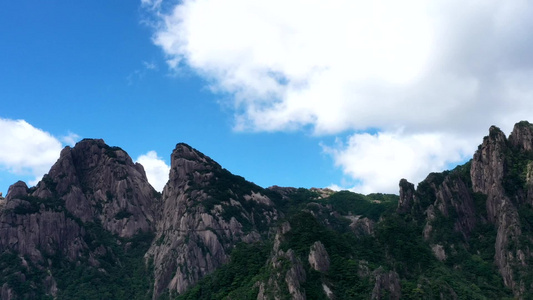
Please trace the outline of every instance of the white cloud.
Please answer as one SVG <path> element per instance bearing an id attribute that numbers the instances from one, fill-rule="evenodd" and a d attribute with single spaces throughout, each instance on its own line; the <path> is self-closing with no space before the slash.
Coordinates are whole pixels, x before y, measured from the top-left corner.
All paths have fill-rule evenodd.
<path id="1" fill-rule="evenodd" d="M 149 151 L 148 153 L 141 155 L 137 158 L 137 162 L 141 164 L 144 168 L 149 182 L 157 191 L 162 191 L 169 178 L 169 174 L 170 168 L 163 159 L 159 157 L 155 151 Z"/>
<path id="2" fill-rule="evenodd" d="M 323 146 L 324 150 L 333 156 L 336 165 L 341 166 L 345 174 L 358 180 L 357 184 L 349 189 L 366 194 L 378 191 L 392 193 L 397 193 L 399 179 L 406 178 L 411 181 L 418 182 L 425 178 L 431 170 L 443 170 L 451 163 L 460 163 L 473 153 L 475 149 L 470 141 L 453 136 L 440 134 L 423 134 L 405 135 L 400 131 L 393 133 L 380 133 L 374 134 L 364 133 L 352 135 L 345 144 L 341 143 L 334 148 Z M 341 187 L 333 185 L 337 190 Z"/>
<path id="3" fill-rule="evenodd" d="M 80 140 L 80 136 L 76 134 L 69 131 L 67 135 L 66 136 L 62 136 L 61 139 L 66 145 L 73 146 L 77 143 L 76 142 Z"/>
<path id="4" fill-rule="evenodd" d="M 348 131 L 359 132 L 374 128 L 382 134 L 373 136 L 353 135 L 343 147 L 331 152 L 346 174 L 363 183 L 361 190 L 373 188 L 397 189 L 398 179 L 439 170 L 462 155 L 462 150 L 475 148 L 490 125 L 495 124 L 508 131 L 515 121 L 531 118 L 533 114 L 533 37 L 533 3 L 521 0 L 497 1 L 418 0 L 396 1 L 392 0 L 370 1 L 355 0 L 323 1 L 280 0 L 262 1 L 238 0 L 184 0 L 166 10 L 158 10 L 153 15 L 159 24 L 153 38 L 154 43 L 163 49 L 171 68 L 189 68 L 209 80 L 212 91 L 232 95 L 235 112 L 235 128 L 239 130 L 266 131 L 292 130 L 311 127 L 316 134 L 335 134 Z M 379 150 L 393 144 L 404 155 L 421 155 L 410 163 L 394 162 L 395 156 Z M 388 162 L 389 184 L 370 167 L 380 165 L 382 158 L 374 153 L 382 153 Z M 159 2 L 154 8 L 165 7 Z"/>
<path id="5" fill-rule="evenodd" d="M 0 136 L 2 140 L 0 147 L 0 167 L 8 172 L 20 175 L 32 175 L 36 178 L 29 183 L 35 185 L 57 160 L 59 157 L 62 146 L 61 142 L 49 133 L 34 127 L 23 120 L 13 120 L 0 118 Z"/>

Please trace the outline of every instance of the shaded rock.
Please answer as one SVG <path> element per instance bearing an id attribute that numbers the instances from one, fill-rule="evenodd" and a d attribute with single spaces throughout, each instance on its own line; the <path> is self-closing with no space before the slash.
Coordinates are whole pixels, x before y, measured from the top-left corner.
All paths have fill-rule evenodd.
<path id="1" fill-rule="evenodd" d="M 7 197 L 6 196 L 6 201 L 8 201 L 12 199 L 19 199 L 24 197 L 28 195 L 28 188 L 25 182 L 21 181 L 19 181 L 9 187 Z"/>
<path id="2" fill-rule="evenodd" d="M 9 300 L 16 299 L 17 297 L 12 288 L 11 289 L 7 283 L 4 283 L 2 286 L 0 293 L 0 298 L 4 300 Z"/>
<path id="3" fill-rule="evenodd" d="M 533 151 L 533 124 L 526 121 L 521 121 L 515 125 L 508 139 L 510 144 L 516 148 L 520 149 L 523 151 Z"/>
<path id="4" fill-rule="evenodd" d="M 350 227 L 357 236 L 369 235 L 374 236 L 376 223 L 372 220 L 368 218 L 364 217 L 366 218 L 357 218 L 351 222 Z"/>
<path id="5" fill-rule="evenodd" d="M 414 195 L 415 191 L 414 184 L 413 184 L 409 182 L 405 179 L 401 179 L 399 184 L 400 188 L 400 198 L 398 204 L 397 212 L 402 213 L 406 213 L 411 211 L 414 201 Z"/>
<path id="6" fill-rule="evenodd" d="M 433 199 L 433 203 L 429 205 L 425 212 L 426 216 L 426 224 L 424 228 L 424 237 L 427 241 L 431 234 L 433 221 L 437 219 L 437 212 L 445 218 L 449 218 L 453 215 L 455 220 L 453 229 L 467 239 L 477 223 L 477 216 L 473 197 L 468 186 L 460 176 L 452 172 L 440 177 L 435 174 L 431 174 L 422 182 L 418 185 L 425 189 L 425 197 L 429 199 Z"/>
<path id="7" fill-rule="evenodd" d="M 492 126 L 489 131 L 489 136 L 486 136 L 473 157 L 470 172 L 472 183 L 472 188 L 474 192 L 479 192 L 488 195 L 487 202 L 487 208 L 488 218 L 491 223 L 496 223 L 498 216 L 499 207 L 505 197 L 505 193 L 502 184 L 504 175 L 505 163 L 505 154 L 507 150 L 506 138 L 503 132 L 499 128 Z"/>
<path id="8" fill-rule="evenodd" d="M 516 296 L 519 294 L 512 269 L 515 262 L 516 255 L 513 252 L 517 249 L 511 249 L 507 246 L 511 243 L 517 243 L 518 238 L 521 234 L 518 211 L 516 207 L 509 198 L 503 185 L 504 177 L 506 174 L 506 155 L 512 151 L 507 145 L 507 140 L 504 134 L 497 127 L 492 126 L 489 131 L 489 136 L 485 137 L 482 143 L 474 155 L 472 162 L 471 172 L 472 186 L 474 192 L 479 192 L 487 195 L 486 207 L 489 221 L 495 224 L 497 230 L 497 234 L 495 246 L 495 262 L 503 279 L 506 286 L 514 290 Z M 528 138 L 529 131 L 521 131 L 522 125 L 519 128 L 515 127 L 515 132 L 512 143 L 525 147 L 524 143 Z M 521 136 L 518 132 L 524 132 L 527 136 Z"/>
<path id="9" fill-rule="evenodd" d="M 380 267 L 372 273 L 375 279 L 375 283 L 374 287 L 372 291 L 371 299 L 396 299 L 396 300 L 401 298 L 401 290 L 399 277 L 397 273 L 393 271 L 386 272 Z"/>

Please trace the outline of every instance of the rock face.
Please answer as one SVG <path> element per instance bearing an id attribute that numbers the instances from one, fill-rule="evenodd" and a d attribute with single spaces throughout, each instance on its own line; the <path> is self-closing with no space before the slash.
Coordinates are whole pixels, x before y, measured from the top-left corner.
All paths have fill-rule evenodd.
<path id="1" fill-rule="evenodd" d="M 516 296 L 521 293 L 520 284 L 514 279 L 513 268 L 517 265 L 522 265 L 526 263 L 523 259 L 523 255 L 517 254 L 517 248 L 509 247 L 510 243 L 518 245 L 521 234 L 520 220 L 518 211 L 518 207 L 520 195 L 509 195 L 515 191 L 509 190 L 519 187 L 511 187 L 506 189 L 505 184 L 512 180 L 509 176 L 514 163 L 512 156 L 530 152 L 533 146 L 531 138 L 532 134 L 531 126 L 523 123 L 515 124 L 514 129 L 508 141 L 502 131 L 494 126 L 490 128 L 489 136 L 484 139 L 483 143 L 475 154 L 472 163 L 471 171 L 472 187 L 473 191 L 487 195 L 486 208 L 489 221 L 497 227 L 497 234 L 495 248 L 495 262 L 504 280 L 505 285 L 513 289 Z M 515 196 L 514 202 L 510 197 Z"/>
<path id="2" fill-rule="evenodd" d="M 398 209 L 397 211 L 401 213 L 406 213 L 410 211 L 413 206 L 415 189 L 413 184 L 409 182 L 405 179 L 401 179 L 399 184 L 400 188 L 400 199 L 398 205 Z"/>
<path id="3" fill-rule="evenodd" d="M 51 197 L 58 197 L 65 201 L 65 208 L 83 222 L 97 220 L 109 231 L 122 237 L 130 237 L 140 231 L 152 231 L 154 227 L 154 211 L 158 204 L 155 198 L 155 191 L 148 182 L 143 167 L 139 164 L 134 164 L 126 152 L 117 147 L 110 147 L 101 140 L 93 140 L 87 139 L 81 141 L 73 148 L 67 147 L 62 150 L 60 158 L 54 165 L 45 179 L 37 187 L 32 195 L 42 198 Z"/>
<path id="4" fill-rule="evenodd" d="M 290 231 L 291 227 L 288 222 L 284 222 L 277 230 L 271 255 L 271 257 L 267 263 L 270 269 L 270 278 L 265 282 L 258 282 L 260 287 L 257 300 L 278 299 L 286 298 L 286 292 L 287 290 L 292 300 L 306 300 L 305 290 L 301 287 L 306 280 L 306 273 L 301 262 L 292 249 L 285 251 L 279 248 L 284 239 L 284 235 Z M 327 255 L 326 249 L 320 249 L 322 255 Z M 318 242 L 321 245 L 316 245 L 317 248 L 323 248 L 322 243 Z M 322 261 L 324 267 L 326 262 Z M 328 259 L 328 268 L 329 266 L 329 256 Z M 326 259 L 322 257 L 319 259 Z"/>
<path id="5" fill-rule="evenodd" d="M 262 228 L 267 228 L 270 223 L 278 219 L 278 214 L 269 198 L 262 194 L 260 188 L 224 170 L 213 160 L 187 145 L 178 144 L 172 154 L 171 162 L 170 178 L 162 193 L 162 205 L 158 213 L 160 217 L 156 225 L 157 229 L 156 241 L 145 256 L 153 260 L 155 267 L 154 297 L 167 290 L 172 294 L 181 293 L 204 276 L 212 272 L 229 259 L 229 252 L 239 241 L 252 242 L 260 239 Z"/>
<path id="6" fill-rule="evenodd" d="M 391 299 L 396 300 L 401 298 L 401 293 L 400 282 L 399 277 L 397 273 L 393 271 L 386 272 L 381 268 L 379 268 L 372 273 L 375 278 L 375 284 L 372 292 L 371 299 Z"/>
<path id="7" fill-rule="evenodd" d="M 453 231 L 461 234 L 464 240 L 468 242 L 471 233 L 478 224 L 492 224 L 497 232 L 494 247 L 494 262 L 503 278 L 504 284 L 513 291 L 516 297 L 521 297 L 525 290 L 529 289 L 523 279 L 527 273 L 528 260 L 532 257 L 529 242 L 533 237 L 523 235 L 522 228 L 529 226 L 528 218 L 520 216 L 531 211 L 533 196 L 533 125 L 524 121 L 516 124 L 508 139 L 499 128 L 492 126 L 470 162 L 450 172 L 430 174 L 415 190 L 413 185 L 404 180 L 400 181 L 400 199 L 397 211 L 401 213 L 412 213 L 425 223 L 422 236 L 433 244 L 432 249 L 438 260 L 446 260 L 447 255 L 443 244 L 448 241 L 436 240 L 438 235 L 436 231 L 442 231 L 442 225 L 437 229 L 435 224 L 442 224 L 448 220 L 453 221 Z"/>
<path id="8" fill-rule="evenodd" d="M 484 138 L 483 142 L 474 155 L 470 173 L 472 181 L 472 188 L 475 192 L 479 192 L 487 195 L 487 210 L 490 223 L 497 223 L 499 208 L 506 197 L 503 185 L 503 180 L 505 168 L 505 155 L 507 151 L 507 140 L 504 134 L 499 128 L 492 126 L 489 131 L 489 135 Z"/>
<path id="9" fill-rule="evenodd" d="M 36 187 L 29 189 L 24 182 L 18 182 L 10 187 L 5 202 L 5 206 L 0 213 L 0 253 L 14 253 L 36 265 L 39 270 L 49 274 L 42 283 L 50 295 L 57 293 L 57 286 L 49 268 L 51 257 L 62 257 L 72 262 L 83 258 L 96 267 L 100 263 L 94 258 L 111 253 L 107 248 L 93 249 L 87 243 L 90 238 L 86 230 L 86 224 L 100 224 L 106 230 L 120 237 L 131 237 L 139 232 L 149 232 L 154 230 L 154 212 L 157 205 L 156 193 L 148 182 L 142 166 L 133 163 L 130 157 L 122 149 L 109 147 L 101 140 L 83 140 L 73 148 L 67 147 L 62 151 L 59 159 Z M 2 292 L 9 300 L 11 296 L 9 288 L 3 287 Z"/>
<path id="10" fill-rule="evenodd" d="M 82 240 L 84 232 L 79 223 L 99 221 L 105 229 L 122 237 L 130 237 L 140 231 L 153 231 L 155 201 L 153 188 L 149 184 L 141 164 L 133 164 L 130 157 L 121 149 L 108 147 L 102 140 L 83 140 L 73 148 L 67 147 L 62 151 L 59 159 L 36 187 L 29 190 L 25 183 L 19 181 L 9 188 L 5 208 L 0 216 L 0 250 L 10 249 L 30 256 L 35 259 L 42 259 L 41 251 L 54 255 L 56 249 L 63 251 L 68 258 L 75 259 L 85 246 Z"/>
<path id="11" fill-rule="evenodd" d="M 319 240 L 311 246 L 310 251 L 308 258 L 309 263 L 314 270 L 324 273 L 328 271 L 330 266 L 330 261 L 329 256 L 323 244 Z"/>

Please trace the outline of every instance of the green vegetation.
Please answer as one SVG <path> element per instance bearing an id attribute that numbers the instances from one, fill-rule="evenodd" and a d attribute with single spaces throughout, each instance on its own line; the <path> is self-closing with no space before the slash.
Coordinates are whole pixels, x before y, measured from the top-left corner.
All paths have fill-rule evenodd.
<path id="1" fill-rule="evenodd" d="M 144 256 L 154 238 L 152 233 L 140 233 L 130 239 L 121 239 L 112 235 L 97 224 L 92 224 L 87 227 L 89 237 L 86 241 L 92 250 L 101 247 L 106 251 L 97 258 L 98 266 L 91 266 L 90 261 L 82 261 L 82 264 L 66 261 L 60 257 L 56 256 L 50 258 L 53 262 L 51 270 L 58 284 L 59 293 L 57 299 L 150 299 L 152 284 L 152 275 L 150 266 L 145 263 Z"/>
<path id="2" fill-rule="evenodd" d="M 377 221 L 382 214 L 386 212 L 390 212 L 396 209 L 398 201 L 398 197 L 395 195 L 379 194 L 362 195 L 347 191 L 342 191 L 335 193 L 323 201 L 322 203 L 331 205 L 334 210 L 342 214 L 348 214 L 359 215 Z"/>
<path id="3" fill-rule="evenodd" d="M 250 244 L 241 243 L 236 245 L 231 254 L 231 259 L 229 263 L 221 267 L 211 275 L 206 277 L 199 283 L 182 295 L 178 296 L 177 299 L 184 300 L 191 300 L 204 299 L 208 300 L 215 299 L 257 299 L 258 287 L 254 286 L 255 282 L 261 278 L 258 274 L 264 272 L 265 268 L 265 262 L 269 253 L 269 245 L 260 243 Z"/>
<path id="4" fill-rule="evenodd" d="M 42 282 L 46 277 L 46 273 L 37 268 L 28 257 L 24 258 L 10 251 L 0 254 L 0 283 L 7 283 L 14 291 L 18 295 L 20 295 L 22 299 L 30 299 L 34 298 L 43 299 L 52 299 L 52 297 L 47 297 L 42 292 L 44 288 Z"/>

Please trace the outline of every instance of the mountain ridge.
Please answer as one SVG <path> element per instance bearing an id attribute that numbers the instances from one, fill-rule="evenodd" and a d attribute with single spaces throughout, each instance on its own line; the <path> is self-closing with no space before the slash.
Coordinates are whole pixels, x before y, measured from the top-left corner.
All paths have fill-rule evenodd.
<path id="1" fill-rule="evenodd" d="M 533 237 L 533 124 L 523 121 L 516 124 L 508 138 L 494 125 L 469 162 L 450 171 L 432 173 L 416 187 L 403 178 L 399 184 L 399 196 L 383 194 L 364 195 L 320 189 L 270 187 L 265 189 L 228 171 L 206 155 L 184 143 L 178 143 L 172 152 L 169 179 L 162 192 L 158 194 L 148 182 L 143 166 L 133 162 L 127 153 L 119 147 L 109 147 L 102 139 L 84 139 L 72 147 L 64 147 L 57 162 L 35 187 L 29 188 L 22 181 L 12 185 L 0 208 L 0 295 L 2 299 L 36 298 L 41 299 L 98 299 L 102 297 L 121 299 L 223 299 L 336 299 L 359 298 L 383 299 L 484 298 L 527 298 L 533 296 L 533 279 L 531 274 Z"/>

